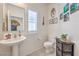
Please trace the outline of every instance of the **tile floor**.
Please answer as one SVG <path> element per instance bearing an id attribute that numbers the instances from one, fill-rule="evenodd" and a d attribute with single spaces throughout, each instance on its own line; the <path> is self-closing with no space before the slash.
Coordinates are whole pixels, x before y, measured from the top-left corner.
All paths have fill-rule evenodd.
<path id="1" fill-rule="evenodd" d="M 45 50 L 45 48 L 42 48 L 28 55 L 29 56 L 56 56 L 56 55 L 55 51 L 51 51 L 50 53 L 46 53 Z"/>

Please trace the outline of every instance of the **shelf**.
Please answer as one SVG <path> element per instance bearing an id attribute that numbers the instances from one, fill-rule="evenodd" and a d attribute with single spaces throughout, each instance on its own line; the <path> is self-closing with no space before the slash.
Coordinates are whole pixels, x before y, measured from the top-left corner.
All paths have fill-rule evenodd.
<path id="1" fill-rule="evenodd" d="M 57 46 L 56 48 L 61 51 L 61 49 Z"/>
<path id="2" fill-rule="evenodd" d="M 63 53 L 71 53 L 73 51 L 63 51 Z"/>
<path id="3" fill-rule="evenodd" d="M 67 53 L 71 53 L 72 51 L 65 50 L 62 52 Z M 56 48 L 61 51 L 63 51 L 58 47 Z"/>
<path id="4" fill-rule="evenodd" d="M 55 55 L 60 56 L 73 56 L 74 54 L 74 43 L 70 42 L 69 44 L 69 42 L 67 43 L 62 41 L 58 39 L 57 41 L 56 39 L 56 52 L 57 54 Z"/>

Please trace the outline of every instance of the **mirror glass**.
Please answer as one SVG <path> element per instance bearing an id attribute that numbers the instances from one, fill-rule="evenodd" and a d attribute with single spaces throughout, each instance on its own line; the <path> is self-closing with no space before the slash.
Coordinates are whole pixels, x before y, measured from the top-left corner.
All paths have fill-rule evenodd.
<path id="1" fill-rule="evenodd" d="M 9 4 L 7 3 L 5 8 L 7 9 L 6 16 L 6 27 L 7 31 L 23 31 L 24 29 L 24 17 L 25 9 L 12 4 Z"/>

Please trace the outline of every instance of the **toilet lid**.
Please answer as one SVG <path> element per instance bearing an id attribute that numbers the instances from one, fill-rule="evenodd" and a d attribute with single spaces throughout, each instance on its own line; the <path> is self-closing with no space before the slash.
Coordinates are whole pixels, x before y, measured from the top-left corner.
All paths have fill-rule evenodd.
<path id="1" fill-rule="evenodd" d="M 44 45 L 45 46 L 50 46 L 54 43 L 47 41 L 49 42 L 45 42 Z"/>

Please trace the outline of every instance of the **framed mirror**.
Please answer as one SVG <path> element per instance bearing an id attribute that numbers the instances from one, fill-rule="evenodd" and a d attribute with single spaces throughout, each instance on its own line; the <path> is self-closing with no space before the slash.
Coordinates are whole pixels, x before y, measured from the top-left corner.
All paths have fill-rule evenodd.
<path id="1" fill-rule="evenodd" d="M 12 4 L 7 4 L 7 15 L 8 19 L 7 22 L 8 27 L 7 25 L 8 31 L 24 31 L 24 18 L 25 14 L 24 16 L 25 10 L 25 9 Z"/>

